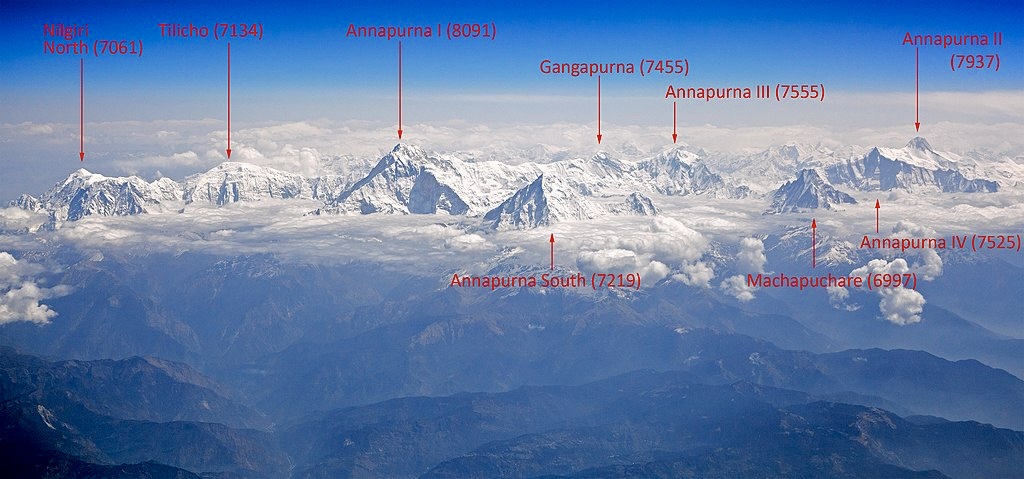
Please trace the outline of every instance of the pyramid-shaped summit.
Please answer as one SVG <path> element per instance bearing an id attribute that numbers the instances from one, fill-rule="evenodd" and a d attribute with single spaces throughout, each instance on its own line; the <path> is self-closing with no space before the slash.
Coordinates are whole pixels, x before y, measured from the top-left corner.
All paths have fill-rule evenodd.
<path id="1" fill-rule="evenodd" d="M 550 224 L 551 220 L 550 211 L 548 207 L 548 199 L 544 192 L 544 176 L 540 175 L 533 182 L 517 191 L 497 207 L 485 214 L 483 221 L 495 229 L 525 229 Z"/>
<path id="2" fill-rule="evenodd" d="M 411 192 L 427 156 L 420 148 L 399 143 L 389 153 L 382 157 L 369 173 L 341 194 L 330 205 L 342 212 L 356 212 L 364 214 L 375 213 L 409 213 L 409 200 Z"/>
<path id="3" fill-rule="evenodd" d="M 485 214 L 484 223 L 495 229 L 503 230 L 512 229 L 527 229 L 562 221 L 592 219 L 607 213 L 604 208 L 590 200 L 584 193 L 570 183 L 559 178 L 542 174 L 532 182 L 514 193 L 498 206 Z"/>
<path id="4" fill-rule="evenodd" d="M 906 148 L 924 151 L 934 151 L 928 141 L 922 137 L 918 136 L 913 138 L 907 143 Z"/>
<path id="5" fill-rule="evenodd" d="M 804 169 L 799 172 L 796 179 L 788 182 L 781 187 L 773 194 L 771 208 L 765 213 L 774 214 L 822 208 L 831 210 L 836 205 L 845 203 L 854 205 L 857 201 L 851 196 L 838 190 L 820 176 L 815 169 Z"/>

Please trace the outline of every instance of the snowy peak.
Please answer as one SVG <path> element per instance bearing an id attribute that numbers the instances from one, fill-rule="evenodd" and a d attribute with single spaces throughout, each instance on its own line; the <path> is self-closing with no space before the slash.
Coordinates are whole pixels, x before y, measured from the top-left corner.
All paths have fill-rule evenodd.
<path id="1" fill-rule="evenodd" d="M 521 228 L 563 220 L 587 219 L 609 214 L 649 215 L 658 213 L 649 195 L 704 195 L 717 198 L 743 198 L 752 194 L 748 186 L 738 186 L 740 181 L 757 189 L 758 195 L 773 194 L 770 214 L 833 206 L 854 201 L 831 185 L 864 191 L 901 189 L 913 192 L 991 192 L 1021 184 L 1024 169 L 1013 158 L 969 153 L 964 156 L 934 150 L 925 138 L 915 137 L 902 148 L 875 147 L 866 153 L 858 147 L 786 144 L 751 154 L 709 156 L 703 151 L 677 146 L 636 162 L 621 160 L 601 151 L 590 158 L 546 158 L 514 165 L 499 161 L 475 161 L 464 155 L 429 153 L 418 147 L 401 143 L 372 163 L 367 159 L 358 172 L 310 177 L 240 162 L 225 162 L 179 183 L 164 177 L 149 183 L 137 177 L 110 178 L 81 168 L 39 198 L 25 195 L 11 203 L 23 209 L 49 212 L 55 221 L 75 220 L 89 215 L 132 215 L 158 210 L 167 202 L 204 203 L 221 206 L 237 202 L 297 198 L 316 200 L 323 204 L 315 213 L 484 215 L 497 228 Z M 725 179 L 717 171 L 724 171 L 734 179 Z M 999 184 L 983 178 L 999 178 Z"/>
<path id="2" fill-rule="evenodd" d="M 303 197 L 308 198 L 313 197 L 313 189 L 309 180 L 301 176 L 270 168 L 239 162 L 225 162 L 203 173 L 191 176 L 186 179 L 182 196 L 186 203 L 204 202 L 220 206 L 241 201 L 254 201 L 270 198 L 286 199 Z"/>
<path id="3" fill-rule="evenodd" d="M 863 263 L 864 259 L 861 255 L 861 251 L 853 244 L 841 238 L 835 237 L 830 234 L 819 223 L 819 227 L 815 233 L 816 252 L 812 252 L 812 229 L 810 225 L 792 227 L 777 233 L 770 234 L 763 242 L 770 257 L 783 258 L 792 258 L 796 263 L 810 265 L 812 261 L 812 256 L 816 256 L 817 265 L 827 267 L 844 266 Z M 786 267 L 778 264 L 776 266 Z"/>
<path id="4" fill-rule="evenodd" d="M 392 171 L 399 175 L 405 175 L 414 176 L 426 161 L 428 155 L 420 148 L 416 146 L 399 143 L 386 155 L 382 158 L 368 176 L 373 176 L 375 172 Z"/>
<path id="5" fill-rule="evenodd" d="M 455 156 L 445 155 L 428 155 L 410 194 L 410 213 L 437 213 L 481 215 L 503 200 L 519 185 L 536 177 L 538 173 L 532 169 L 517 168 L 497 161 L 475 162 L 467 162 Z M 423 192 L 429 193 L 424 197 Z"/>
<path id="6" fill-rule="evenodd" d="M 557 178 L 571 185 L 582 194 L 589 195 L 597 191 L 612 190 L 623 192 L 636 189 L 639 179 L 633 174 L 634 166 L 616 159 L 603 152 L 601 152 L 588 159 L 581 158 L 558 161 L 536 166 L 546 176 Z"/>
<path id="7" fill-rule="evenodd" d="M 863 148 L 852 146 L 826 145 L 820 142 L 815 144 L 791 143 L 769 147 L 763 150 L 748 154 L 740 153 L 720 153 L 712 155 L 706 161 L 714 171 L 727 175 L 727 180 L 739 181 L 760 193 L 772 193 L 782 184 L 792 178 L 801 170 L 809 168 L 823 169 L 851 158 L 863 156 Z"/>
<path id="8" fill-rule="evenodd" d="M 547 197 L 544 192 L 544 176 L 540 175 L 533 182 L 517 191 L 499 206 L 485 214 L 484 221 L 495 229 L 527 229 L 550 224 L 551 218 Z"/>
<path id="9" fill-rule="evenodd" d="M 626 197 L 624 201 L 612 210 L 615 214 L 645 216 L 653 216 L 658 214 L 658 210 L 651 199 L 647 196 L 638 192 L 633 192 Z"/>
<path id="10" fill-rule="evenodd" d="M 416 147 L 400 144 L 381 159 L 368 175 L 327 205 L 326 211 L 339 213 L 430 214 L 484 214 L 505 200 L 526 182 L 532 183 L 540 176 L 557 179 L 558 188 L 583 196 L 591 195 L 596 190 L 610 189 L 620 191 L 634 190 L 639 182 L 629 174 L 632 166 L 599 154 L 592 160 L 574 159 L 542 164 L 528 163 L 514 166 L 495 161 L 470 162 L 453 155 L 428 154 Z M 541 185 L 549 182 L 542 179 Z"/>
<path id="11" fill-rule="evenodd" d="M 915 150 L 923 152 L 930 152 L 935 153 L 928 141 L 924 137 L 917 136 L 910 140 L 907 144 L 905 148 L 911 150 Z"/>
<path id="12" fill-rule="evenodd" d="M 160 209 L 162 202 L 177 200 L 179 187 L 172 180 L 162 179 L 150 184 L 137 176 L 123 177 L 108 177 L 80 168 L 38 199 L 26 195 L 18 200 L 16 205 L 28 209 L 49 211 L 53 221 L 75 221 L 85 217 L 94 215 L 107 216 L 124 216 L 140 214 Z"/>
<path id="13" fill-rule="evenodd" d="M 377 180 L 392 181 L 401 178 L 415 177 L 419 172 L 420 168 L 425 162 L 427 156 L 419 147 L 399 143 L 391 151 L 382 157 L 366 176 L 354 184 L 351 189 L 342 195 L 350 194 L 368 185 L 373 185 Z"/>
<path id="14" fill-rule="evenodd" d="M 17 199 L 13 200 L 9 203 L 9 206 L 19 208 L 30 211 L 37 211 L 43 208 L 43 206 L 39 199 L 29 194 L 22 194 Z"/>
<path id="15" fill-rule="evenodd" d="M 381 158 L 370 172 L 365 179 L 370 179 L 383 173 L 389 173 L 393 176 L 415 176 L 418 172 L 422 165 L 426 163 L 428 155 L 418 146 L 399 143 L 387 154 Z"/>
<path id="16" fill-rule="evenodd" d="M 959 166 L 960 159 L 956 154 L 935 152 L 925 138 L 915 137 L 902 149 L 879 147 L 872 148 L 865 156 L 835 163 L 826 168 L 826 174 L 830 181 L 836 184 L 844 184 L 864 191 L 877 190 L 888 191 L 896 189 L 911 191 L 921 191 L 936 190 L 944 192 L 994 192 L 998 190 L 998 183 L 983 179 L 970 179 L 961 174 Z"/>
<path id="17" fill-rule="evenodd" d="M 693 193 L 692 177 L 694 172 L 694 167 L 700 160 L 694 153 L 679 149 L 673 149 L 648 160 L 641 161 L 638 165 L 638 170 L 647 174 L 653 181 L 654 188 L 660 193 L 668 195 L 682 195 Z"/>
<path id="18" fill-rule="evenodd" d="M 799 145 L 793 144 L 786 144 L 778 147 L 777 152 L 780 157 L 794 163 L 801 159 L 805 154 L 802 150 Z"/>
<path id="19" fill-rule="evenodd" d="M 546 177 L 542 174 L 528 185 L 520 189 L 498 206 L 484 215 L 484 223 L 495 229 L 501 230 L 534 228 L 560 221 L 592 219 L 600 216 L 607 211 L 591 201 L 566 182 L 560 179 Z"/>
<path id="20" fill-rule="evenodd" d="M 771 206 L 766 213 L 773 214 L 792 212 L 799 212 L 803 210 L 820 208 L 831 210 L 835 205 L 844 203 L 855 204 L 856 200 L 851 196 L 839 191 L 821 177 L 815 169 L 804 169 L 799 172 L 796 179 L 786 183 L 773 194 Z"/>
<path id="21" fill-rule="evenodd" d="M 404 214 L 410 213 L 410 200 L 415 182 L 427 160 L 427 154 L 417 147 L 399 143 L 375 165 L 371 171 L 332 201 L 327 204 L 329 212 L 369 214 L 373 213 Z M 416 207 L 422 211 L 428 210 L 424 204 Z M 428 188 L 432 191 L 438 188 Z"/>
<path id="22" fill-rule="evenodd" d="M 637 170 L 649 179 L 658 193 L 669 195 L 708 194 L 718 197 L 740 197 L 747 195 L 747 190 L 743 187 L 737 189 L 728 187 L 721 176 L 711 171 L 701 157 L 690 151 L 679 148 L 674 148 L 650 159 L 641 161 L 637 165 Z"/>
<path id="23" fill-rule="evenodd" d="M 157 189 L 160 193 L 161 198 L 168 200 L 181 200 L 183 194 L 182 185 L 170 179 L 171 178 L 162 177 L 150 183 L 153 188 Z"/>

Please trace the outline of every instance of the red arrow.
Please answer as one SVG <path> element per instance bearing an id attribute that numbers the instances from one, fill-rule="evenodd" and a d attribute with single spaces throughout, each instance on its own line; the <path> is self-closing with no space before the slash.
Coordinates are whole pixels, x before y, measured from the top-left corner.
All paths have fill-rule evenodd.
<path id="1" fill-rule="evenodd" d="M 677 110 L 676 101 L 673 101 L 673 131 L 672 135 L 673 143 L 676 143 L 677 139 L 677 132 L 676 127 L 677 117 L 677 113 L 676 115 Z"/>
<path id="2" fill-rule="evenodd" d="M 230 62 L 231 58 L 230 41 L 227 44 L 227 143 L 226 154 L 228 159 L 230 159 L 232 151 L 231 146 L 231 71 Z"/>
<path id="3" fill-rule="evenodd" d="M 80 158 L 80 162 L 84 162 L 84 158 L 85 154 L 84 149 L 84 58 L 80 58 L 80 150 L 79 154 Z"/>
<path id="4" fill-rule="evenodd" d="M 816 240 L 815 236 L 816 230 L 816 222 L 812 217 L 812 226 L 811 224 L 812 230 L 812 268 L 816 268 Z"/>
<path id="5" fill-rule="evenodd" d="M 597 136 L 596 134 L 598 144 L 600 144 L 602 139 L 601 128 L 601 77 L 602 76 L 598 75 L 597 84 L 598 88 L 597 90 L 598 94 L 597 113 Z"/>
<path id="6" fill-rule="evenodd" d="M 918 133 L 920 128 L 919 113 L 919 47 L 916 47 L 915 50 L 915 128 Z"/>
<path id="7" fill-rule="evenodd" d="M 876 203 L 875 207 L 876 211 L 876 233 L 880 232 L 879 231 L 879 214 L 880 204 L 878 200 L 876 198 Z"/>
<path id="8" fill-rule="evenodd" d="M 401 40 L 398 44 L 398 128 L 397 130 L 398 138 L 401 139 L 403 134 L 402 123 L 402 43 Z"/>
<path id="9" fill-rule="evenodd" d="M 555 241 L 553 233 L 552 233 L 549 240 L 550 244 L 550 248 L 551 268 L 553 271 L 554 263 L 554 243 Z"/>

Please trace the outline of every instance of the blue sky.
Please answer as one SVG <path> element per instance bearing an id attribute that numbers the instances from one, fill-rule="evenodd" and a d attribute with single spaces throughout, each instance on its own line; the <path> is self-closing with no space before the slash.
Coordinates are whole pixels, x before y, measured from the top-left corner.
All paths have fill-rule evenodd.
<path id="1" fill-rule="evenodd" d="M 1005 60 L 1000 72 L 951 73 L 947 67 L 950 50 L 931 48 L 922 52 L 922 89 L 965 91 L 1020 88 L 1024 74 L 1021 35 L 1024 23 L 1024 2 L 963 4 L 935 2 L 815 2 L 774 5 L 764 2 L 550 2 L 483 5 L 479 2 L 334 2 L 285 5 L 266 2 L 28 2 L 3 0 L 0 60 L 4 64 L 2 101 L 23 111 L 38 99 L 40 106 L 51 106 L 47 99 L 74 96 L 77 77 L 77 58 L 42 55 L 43 22 L 89 23 L 93 38 L 142 39 L 146 49 L 142 58 L 86 58 L 89 97 L 119 99 L 108 112 L 94 100 L 93 118 L 189 118 L 189 109 L 223 97 L 225 49 L 224 41 L 158 38 L 158 22 L 210 24 L 219 21 L 261 21 L 267 34 L 262 41 L 233 41 L 233 80 L 235 89 L 286 99 L 294 95 L 315 97 L 318 93 L 391 94 L 395 83 L 396 41 L 343 38 L 346 25 L 427 24 L 449 21 L 490 21 L 498 26 L 496 41 L 405 40 L 405 81 L 410 95 L 432 93 L 555 95 L 589 94 L 591 81 L 583 78 L 550 78 L 539 74 L 537 64 L 544 58 L 568 61 L 637 61 L 641 58 L 686 57 L 691 64 L 690 84 L 723 85 L 769 82 L 825 83 L 830 89 L 875 92 L 899 92 L 913 86 L 913 50 L 898 44 L 903 32 L 942 33 L 1004 32 L 1007 44 L 997 50 Z M 607 94 L 659 96 L 669 82 L 663 79 L 615 78 Z M 5 122 L 25 118 L 39 122 L 50 115 L 21 111 L 4 113 Z"/>
<path id="2" fill-rule="evenodd" d="M 158 23 L 262 22 L 264 40 L 232 40 L 233 132 L 244 143 L 244 131 L 281 124 L 313 121 L 362 122 L 380 131 L 380 143 L 367 150 L 388 149 L 395 141 L 397 41 L 344 38 L 347 25 L 431 25 L 441 22 L 493 22 L 498 29 L 495 41 L 403 40 L 405 119 L 408 141 L 441 146 L 459 134 L 429 136 L 425 127 L 453 122 L 486 127 L 567 124 L 566 141 L 578 143 L 593 138 L 595 79 L 540 75 L 538 65 L 543 58 L 563 62 L 638 62 L 643 58 L 686 58 L 690 63 L 689 78 L 603 77 L 603 120 L 609 142 L 616 140 L 615 125 L 654 128 L 659 142 L 671 121 L 671 102 L 663 98 L 667 85 L 721 87 L 782 83 L 824 84 L 831 94 L 824 104 L 732 102 L 682 104 L 679 121 L 681 127 L 701 126 L 718 137 L 683 135 L 689 143 L 714 149 L 727 137 L 726 146 L 756 147 L 796 140 L 818 141 L 833 133 L 871 131 L 854 138 L 832 135 L 839 141 L 900 146 L 913 134 L 914 49 L 899 45 L 904 33 L 958 34 L 1004 32 L 1004 46 L 962 50 L 966 53 L 1000 53 L 1001 71 L 949 72 L 950 49 L 921 49 L 922 133 L 960 148 L 984 131 L 984 146 L 1018 145 L 1024 80 L 1024 2 L 785 2 L 500 2 L 276 2 L 102 1 L 87 2 L 0 0 L 0 200 L 42 188 L 57 179 L 41 165 L 78 166 L 78 57 L 43 55 L 43 23 L 90 24 L 90 39 L 141 40 L 146 48 L 142 57 L 85 57 L 87 159 L 93 167 L 134 162 L 136 158 L 200 158 L 180 166 L 180 172 L 209 165 L 223 149 L 226 85 L 226 42 L 212 39 L 159 38 Z M 328 145 L 332 132 L 322 133 L 316 146 L 322 154 L 345 154 L 358 136 Z M 303 139 L 281 134 L 274 142 L 304 147 Z M 746 128 L 747 140 L 714 128 Z M 121 166 L 106 173 L 146 172 Z M 778 135 L 758 128 L 783 128 Z M 168 121 L 193 122 L 179 127 Z"/>

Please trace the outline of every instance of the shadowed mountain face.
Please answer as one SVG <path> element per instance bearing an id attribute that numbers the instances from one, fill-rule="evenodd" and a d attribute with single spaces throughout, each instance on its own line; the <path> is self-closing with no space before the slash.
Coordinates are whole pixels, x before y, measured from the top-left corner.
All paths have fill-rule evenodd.
<path id="1" fill-rule="evenodd" d="M 645 343 L 659 361 L 689 370 L 669 372 L 638 371 L 576 386 L 529 386 L 498 393 L 463 393 L 450 396 L 405 398 L 311 414 L 319 393 L 310 387 L 372 386 L 373 367 L 346 359 L 316 358 L 316 365 L 335 362 L 364 376 L 298 376 L 286 386 L 306 393 L 290 396 L 271 390 L 270 397 L 289 397 L 291 408 L 274 408 L 282 416 L 304 416 L 268 432 L 222 425 L 263 424 L 263 417 L 221 395 L 222 387 L 184 365 L 146 358 L 51 362 L 3 349 L 1 390 L 5 428 L 0 442 L 31 459 L 21 465 L 28 471 L 44 462 L 82 477 L 94 470 L 188 478 L 190 473 L 228 477 L 293 477 L 538 477 L 746 476 L 758 470 L 781 476 L 892 477 L 1001 477 L 1024 466 L 1024 433 L 973 422 L 952 422 L 933 417 L 902 418 L 886 409 L 927 411 L 939 407 L 925 399 L 927 391 L 937 391 L 971 408 L 1011 411 L 1012 405 L 995 406 L 992 401 L 1020 403 L 1020 380 L 972 361 L 952 363 L 921 352 L 872 350 L 820 355 L 787 351 L 744 336 L 660 329 L 665 339 L 644 335 L 629 338 L 622 329 L 607 339 L 626 351 Z M 602 376 L 620 368 L 581 369 L 581 364 L 598 362 L 580 346 L 601 348 L 604 364 L 623 361 L 627 368 L 642 364 L 614 354 L 589 331 L 575 343 L 564 343 L 534 360 L 563 366 L 544 373 L 519 371 L 520 381 L 563 382 L 561 375 Z M 374 362 L 434 364 L 405 377 L 431 382 L 428 369 L 439 375 L 477 375 L 468 357 L 397 359 L 376 354 Z M 943 388 L 942 384 L 963 384 L 967 377 L 987 389 L 985 394 Z M 506 352 L 502 364 L 514 365 L 516 360 Z M 301 358 L 289 357 L 289 363 L 304 368 Z M 372 350 L 384 345 L 360 339 Z M 877 366 L 889 372 L 884 375 L 869 372 Z M 469 329 L 462 337 L 482 338 Z M 439 364 L 464 365 L 437 370 Z M 359 351 L 334 345 L 327 349 Z"/>
<path id="2" fill-rule="evenodd" d="M 353 477 L 365 474 L 364 465 L 373 464 L 375 477 L 533 477 L 549 475 L 580 477 L 641 477 L 643 471 L 686 477 L 745 477 L 759 470 L 775 475 L 859 477 L 999 477 L 1021 467 L 1024 434 L 970 422 L 954 423 L 943 421 L 915 424 L 880 409 L 818 401 L 812 396 L 791 391 L 753 386 L 745 382 L 716 386 L 696 384 L 691 374 L 637 372 L 576 387 L 530 387 L 499 394 L 465 394 L 444 398 L 410 398 L 316 415 L 281 432 L 299 463 L 308 465 L 299 474 L 305 477 Z M 968 465 L 984 454 L 990 454 L 984 471 Z"/>
<path id="3" fill-rule="evenodd" d="M 882 202 L 919 201 L 922 218 L 933 216 L 932 195 L 951 207 L 950 229 L 968 228 L 975 213 L 1012 226 L 1016 219 L 1000 210 L 1016 184 L 984 180 L 985 174 L 1018 171 L 936 151 L 919 138 L 905 148 L 849 152 L 793 146 L 766 152 L 764 165 L 677 148 L 630 162 L 607 155 L 511 165 L 432 153 L 401 144 L 366 170 L 310 177 L 241 163 L 226 163 L 177 183 L 168 179 L 110 178 L 80 170 L 39 198 L 24 196 L 0 220 L 0 460 L 15 477 L 393 478 L 500 477 L 1010 477 L 1024 468 L 1024 359 L 1019 331 L 1019 259 L 1008 251 L 980 254 L 937 247 L 921 252 L 858 248 L 861 225 L 880 212 L 864 202 L 868 191 L 888 191 Z M 922 287 L 880 291 L 850 288 L 808 291 L 742 282 L 747 274 L 821 275 L 916 270 Z M 448 278 L 578 274 L 644 275 L 644 288 L 528 287 L 477 288 Z M 891 230 L 894 237 L 950 234 L 901 220 Z M 762 178 L 728 176 L 755 169 Z"/>
<path id="4" fill-rule="evenodd" d="M 10 205 L 50 215 L 49 228 L 58 228 L 60 222 L 80 220 L 88 216 L 127 216 L 187 209 L 197 205 L 225 206 L 241 202 L 256 202 L 276 199 L 311 200 L 320 204 L 311 211 L 315 214 L 420 214 L 467 215 L 478 218 L 495 229 L 528 229 L 568 220 L 593 219 L 611 214 L 651 214 L 654 210 L 651 199 L 626 198 L 625 205 L 606 202 L 603 198 L 625 194 L 698 195 L 720 198 L 744 198 L 750 195 L 749 187 L 729 183 L 711 170 L 696 153 L 676 148 L 638 162 L 621 161 L 601 152 L 589 159 L 578 158 L 547 163 L 529 163 L 514 166 L 494 161 L 466 161 L 456 156 L 431 153 L 412 145 L 398 144 L 359 179 L 333 174 L 310 177 L 240 162 L 225 162 L 205 172 L 189 176 L 181 184 L 164 177 L 150 184 L 138 177 L 108 177 L 81 169 L 37 198 L 24 194 Z"/>
<path id="5" fill-rule="evenodd" d="M 958 192 L 994 192 L 1000 190 L 997 182 L 985 179 L 968 179 L 958 169 L 957 163 L 949 158 L 949 154 L 936 153 L 925 139 L 916 136 L 903 149 L 883 148 L 874 148 L 861 157 L 832 164 L 826 168 L 826 175 L 833 184 L 843 184 L 859 189 L 889 191 L 898 189 L 912 191 L 916 189 L 933 189 L 947 193 Z"/>
<path id="6" fill-rule="evenodd" d="M 280 453 L 269 432 L 238 428 L 244 425 L 267 425 L 266 419 L 249 408 L 225 398 L 215 391 L 219 387 L 187 366 L 149 358 L 118 360 L 49 362 L 2 348 L 0 352 L 0 411 L 4 423 L 0 448 L 27 477 L 196 477 L 192 473 L 212 473 L 233 477 L 280 477 L 287 469 L 287 458 Z"/>
<path id="7" fill-rule="evenodd" d="M 39 402 L 76 403 L 97 414 L 131 420 L 163 422 L 181 421 L 219 422 L 238 427 L 264 427 L 269 424 L 267 419 L 252 409 L 224 397 L 219 386 L 187 365 L 154 358 L 134 357 L 117 361 L 111 360 L 46 362 L 30 356 L 16 354 L 8 348 L 2 348 L 0 355 L 0 367 L 9 392 L 19 391 Z"/>
<path id="8" fill-rule="evenodd" d="M 799 212 L 803 210 L 817 209 L 819 208 L 829 210 L 840 204 L 855 204 L 856 200 L 849 195 L 837 190 L 830 184 L 821 178 L 815 170 L 807 169 L 800 172 L 795 180 L 786 183 L 773 194 L 771 207 L 767 212 L 772 213 Z"/>
<path id="9" fill-rule="evenodd" d="M 835 340 L 810 327 L 841 320 L 824 318 L 808 323 L 784 314 L 755 313 L 724 301 L 717 295 L 671 283 L 652 286 L 648 295 L 630 298 L 523 293 L 505 297 L 448 289 L 426 293 L 416 287 L 424 278 L 396 276 L 365 276 L 367 265 L 319 266 L 288 264 L 263 255 L 220 258 L 186 254 L 175 257 L 157 255 L 130 263 L 111 255 L 102 261 L 83 263 L 64 272 L 63 282 L 79 285 L 70 295 L 51 301 L 62 313 L 48 326 L 12 323 L 0 328 L 1 339 L 35 354 L 84 359 L 135 356 L 151 350 L 176 361 L 186 361 L 232 390 L 231 394 L 207 385 L 194 370 L 151 357 L 92 363 L 66 362 L 47 382 L 53 390 L 62 390 L 72 371 L 84 377 L 80 390 L 98 395 L 92 404 L 98 414 L 152 421 L 215 421 L 234 427 L 259 427 L 314 411 L 371 403 L 404 396 L 453 394 L 464 391 L 505 391 L 528 384 L 578 384 L 646 368 L 687 370 L 714 385 L 740 380 L 821 394 L 853 394 L 875 398 L 870 401 L 837 396 L 832 399 L 886 408 L 898 413 L 930 414 L 957 420 L 977 420 L 1015 429 L 1024 429 L 1024 417 L 1015 405 L 1024 400 L 1022 382 L 1012 375 L 976 361 L 951 361 L 909 348 L 938 343 L 929 336 L 874 320 L 868 313 L 859 318 L 862 330 L 843 334 L 886 338 L 892 350 L 869 350 L 817 355 L 834 347 Z M 928 317 L 947 334 L 956 334 L 965 352 L 1013 362 L 1014 343 L 950 315 Z M 158 372 L 154 397 L 135 398 L 109 385 L 137 383 Z M 270 418 L 264 419 L 224 400 L 234 396 Z M 150 404 L 139 417 L 125 412 L 136 404 Z M 183 398 L 177 403 L 160 403 L 166 396 Z M 206 401 L 204 409 L 187 409 Z M 155 269 L 167 274 L 146 276 Z"/>

